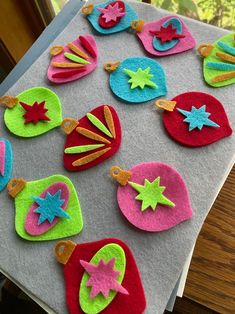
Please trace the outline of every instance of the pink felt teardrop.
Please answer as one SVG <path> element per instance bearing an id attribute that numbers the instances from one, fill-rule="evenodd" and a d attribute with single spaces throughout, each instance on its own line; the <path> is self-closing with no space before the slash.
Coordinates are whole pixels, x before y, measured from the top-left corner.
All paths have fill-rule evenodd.
<path id="1" fill-rule="evenodd" d="M 74 53 L 74 52 L 70 50 L 68 46 L 64 46 L 64 51 L 61 53 L 52 57 L 51 62 L 48 69 L 47 75 L 49 80 L 54 83 L 60 84 L 65 83 L 79 79 L 87 75 L 91 72 L 95 70 L 98 60 L 98 51 L 94 37 L 90 35 L 82 35 L 72 42 L 75 46 L 88 55 L 90 64 L 86 64 L 83 68 L 76 69 L 66 68 L 58 68 L 51 65 L 52 62 L 61 62 L 59 63 L 70 62 L 64 55 L 65 52 Z"/>
<path id="2" fill-rule="evenodd" d="M 46 232 L 50 229 L 55 226 L 55 225 L 59 220 L 58 216 L 55 218 L 52 223 L 45 221 L 39 225 L 38 224 L 39 214 L 38 214 L 34 212 L 35 210 L 38 206 L 36 202 L 34 202 L 30 208 L 25 221 L 25 229 L 27 233 L 33 236 L 35 236 L 40 235 Z M 48 192 L 52 195 L 53 195 L 60 190 L 61 190 L 61 195 L 60 199 L 61 199 L 65 200 L 61 207 L 62 207 L 65 211 L 69 200 L 70 192 L 70 191 L 65 183 L 61 182 L 57 182 L 57 183 L 50 185 L 47 189 L 43 191 L 40 195 L 41 198 L 44 198 Z M 33 196 L 31 197 L 35 196 L 37 195 L 31 195 Z"/>
<path id="3" fill-rule="evenodd" d="M 192 210 L 190 204 L 189 194 L 186 186 L 180 174 L 173 168 L 166 164 L 158 162 L 150 162 L 146 163 L 142 163 L 130 169 L 132 175 L 129 181 L 130 181 L 143 185 L 145 178 L 152 182 L 158 177 L 160 177 L 160 185 L 165 187 L 164 196 L 171 200 L 176 205 L 172 207 L 158 204 L 155 210 L 149 208 L 142 212 L 141 209 L 141 201 L 134 199 L 139 193 L 129 185 L 118 187 L 117 196 L 118 203 L 121 211 L 128 221 L 138 228 L 146 231 L 155 232 L 169 229 L 188 219 L 192 216 Z"/>

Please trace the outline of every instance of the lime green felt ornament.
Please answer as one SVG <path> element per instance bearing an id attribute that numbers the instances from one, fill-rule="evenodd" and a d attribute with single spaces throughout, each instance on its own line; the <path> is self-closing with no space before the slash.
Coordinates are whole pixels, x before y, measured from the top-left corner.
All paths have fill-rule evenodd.
<path id="1" fill-rule="evenodd" d="M 72 183 L 67 177 L 60 175 L 55 175 L 35 181 L 27 182 L 23 179 L 12 179 L 7 186 L 9 194 L 15 199 L 15 226 L 17 234 L 24 239 L 31 241 L 41 241 L 58 239 L 79 234 L 83 227 L 83 222 L 81 209 L 76 191 Z"/>
<path id="2" fill-rule="evenodd" d="M 34 87 L 24 91 L 15 97 L 7 96 L 1 97 L 0 102 L 7 107 L 4 114 L 4 121 L 6 126 L 10 132 L 18 136 L 23 137 L 32 137 L 40 135 L 47 132 L 52 129 L 61 125 L 62 121 L 62 114 L 61 103 L 59 98 L 54 92 L 47 88 L 41 87 Z"/>

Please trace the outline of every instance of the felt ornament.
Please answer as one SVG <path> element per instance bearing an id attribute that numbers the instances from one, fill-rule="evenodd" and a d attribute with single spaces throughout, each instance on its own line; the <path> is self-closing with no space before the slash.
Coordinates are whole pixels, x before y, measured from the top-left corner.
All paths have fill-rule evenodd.
<path id="1" fill-rule="evenodd" d="M 195 40 L 185 24 L 179 17 L 175 16 L 167 16 L 156 21 L 145 24 L 141 21 L 137 21 L 132 26 L 136 31 L 137 35 L 144 47 L 147 52 L 154 56 L 166 56 L 183 52 L 194 48 L 196 44 Z M 138 30 L 139 24 L 141 26 Z"/>
<path id="2" fill-rule="evenodd" d="M 52 59 L 49 66 L 47 74 L 49 80 L 52 82 L 57 84 L 70 82 L 71 81 L 77 80 L 85 76 L 94 71 L 97 66 L 98 58 L 98 51 L 94 37 L 90 35 L 81 35 L 75 40 L 71 42 L 64 46 L 55 46 L 50 49 L 50 52 L 52 56 Z"/>
<path id="3" fill-rule="evenodd" d="M 0 99 L 0 102 L 4 104 L 6 108 L 4 115 L 4 121 L 6 126 L 10 132 L 18 136 L 23 137 L 32 137 L 40 135 L 47 132 L 56 127 L 60 125 L 62 121 L 62 116 L 61 103 L 59 97 L 53 92 L 49 89 L 42 87 L 34 87 L 24 91 L 15 97 L 5 96 Z"/>
<path id="4" fill-rule="evenodd" d="M 86 16 L 88 20 L 96 31 L 102 35 L 106 35 L 122 31 L 130 27 L 132 21 L 138 19 L 138 16 L 129 3 L 122 1 L 112 1 L 112 0 L 104 3 L 100 3 L 92 5 L 84 6 L 82 11 Z"/>
<path id="5" fill-rule="evenodd" d="M 235 41 L 234 34 L 229 34 L 219 39 L 213 44 L 203 44 L 199 46 L 198 51 L 204 59 L 203 64 L 203 72 L 205 81 L 211 86 L 216 87 L 220 87 L 228 85 L 235 83 Z"/>
<path id="6" fill-rule="evenodd" d="M 55 254 L 58 261 L 64 265 L 64 272 L 66 291 L 66 301 L 70 314 L 76 314 L 89 313 L 116 314 L 120 313 L 139 314 L 144 312 L 146 305 L 145 296 L 138 269 L 131 251 L 125 243 L 117 239 L 111 238 L 98 241 L 76 245 L 73 241 L 62 241 L 58 242 L 55 248 Z"/>
<path id="7" fill-rule="evenodd" d="M 67 177 L 60 175 L 55 175 L 36 181 L 27 182 L 23 179 L 12 179 L 8 184 L 8 192 L 15 200 L 15 208 L 16 212 L 15 217 L 15 223 L 16 231 L 21 238 L 32 241 L 37 241 L 52 240 L 70 236 L 80 233 L 83 227 L 83 223 L 81 209 L 76 191 L 72 183 Z"/>
<path id="8" fill-rule="evenodd" d="M 0 139 L 0 191 L 2 191 L 6 186 L 11 177 L 12 172 L 13 156 L 11 143 L 7 139 L 1 138 Z"/>
<path id="9" fill-rule="evenodd" d="M 160 64 L 154 60 L 146 57 L 130 57 L 119 63 L 107 63 L 104 67 L 110 74 L 109 82 L 112 92 L 120 99 L 130 103 L 142 103 L 166 94 L 167 90 L 164 70 Z"/>
<path id="10" fill-rule="evenodd" d="M 69 130 L 64 148 L 64 167 L 70 171 L 81 171 L 99 164 L 108 158 L 112 157 L 116 153 L 120 146 L 121 142 L 121 128 L 119 119 L 117 113 L 114 108 L 108 105 L 103 105 L 96 108 L 74 123 Z"/>
<path id="11" fill-rule="evenodd" d="M 209 94 L 200 92 L 186 92 L 175 97 L 169 102 L 174 104 L 173 105 L 170 110 L 166 106 L 162 105 L 162 101 L 167 105 L 167 100 L 158 100 L 155 106 L 165 109 L 163 113 L 163 123 L 166 130 L 173 139 L 184 145 L 191 147 L 196 147 L 208 145 L 232 134 L 232 130 L 229 124 L 229 122 L 223 106 L 218 99 Z"/>
<path id="12" fill-rule="evenodd" d="M 191 218 L 192 214 L 188 190 L 181 175 L 173 168 L 166 164 L 158 162 L 146 162 L 133 167 L 128 172 L 116 166 L 111 168 L 110 171 L 111 176 L 118 182 L 122 182 L 118 188 L 117 193 L 117 199 L 119 207 L 122 213 L 132 225 L 140 229 L 151 232 L 156 232 L 166 230 L 171 228 L 182 222 Z"/>

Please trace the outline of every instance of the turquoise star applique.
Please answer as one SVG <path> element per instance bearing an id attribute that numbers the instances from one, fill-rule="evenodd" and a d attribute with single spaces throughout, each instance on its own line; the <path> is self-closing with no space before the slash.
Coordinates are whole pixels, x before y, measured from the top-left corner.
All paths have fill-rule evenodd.
<path id="1" fill-rule="evenodd" d="M 124 71 L 131 79 L 127 82 L 131 84 L 131 89 L 133 89 L 137 87 L 139 87 L 142 89 L 144 89 L 146 85 L 147 86 L 155 88 L 158 86 L 150 79 L 154 76 L 153 75 L 149 73 L 151 69 L 149 67 L 144 70 L 143 70 L 140 68 L 139 67 L 137 71 L 133 71 L 128 69 L 124 69 Z"/>
<path id="2" fill-rule="evenodd" d="M 187 117 L 182 121 L 189 123 L 189 131 L 191 131 L 196 128 L 197 128 L 200 130 L 205 126 L 216 127 L 220 127 L 220 126 L 208 118 L 211 114 L 212 113 L 206 112 L 206 106 L 204 105 L 197 109 L 193 106 L 192 105 L 191 111 L 187 111 L 179 108 L 176 109 L 185 116 Z"/>
<path id="3" fill-rule="evenodd" d="M 33 197 L 33 199 L 39 206 L 33 211 L 36 213 L 40 214 L 38 221 L 38 226 L 42 223 L 47 220 L 51 223 L 52 223 L 56 216 L 57 217 L 69 219 L 70 218 L 69 214 L 65 212 L 61 206 L 62 206 L 65 201 L 66 200 L 60 199 L 61 195 L 61 190 L 59 190 L 53 195 L 51 195 L 48 191 L 47 193 L 45 197 L 46 198 L 37 197 Z"/>
<path id="4" fill-rule="evenodd" d="M 171 207 L 175 206 L 175 204 L 163 195 L 165 188 L 164 186 L 160 186 L 160 177 L 158 177 L 151 183 L 149 180 L 145 179 L 144 184 L 145 185 L 141 185 L 133 182 L 129 182 L 130 185 L 138 192 L 139 192 L 135 199 L 138 200 L 142 201 L 141 211 L 143 211 L 150 207 L 155 211 L 158 204 L 158 203 L 164 205 L 171 206 Z"/>

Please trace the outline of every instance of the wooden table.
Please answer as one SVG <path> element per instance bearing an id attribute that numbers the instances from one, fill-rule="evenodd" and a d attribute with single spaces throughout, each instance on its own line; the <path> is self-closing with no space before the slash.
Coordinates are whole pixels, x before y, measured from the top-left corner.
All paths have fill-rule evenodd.
<path id="1" fill-rule="evenodd" d="M 212 310 L 222 314 L 235 314 L 235 166 L 234 166 L 216 200 L 203 226 L 198 238 L 189 271 L 184 294 L 186 298 L 196 302 L 197 304 L 205 306 L 209 310 L 205 313 L 211 313 Z M 193 312 L 191 310 L 191 314 L 204 313 L 203 311 Z M 180 313 L 188 313 L 183 311 Z"/>

